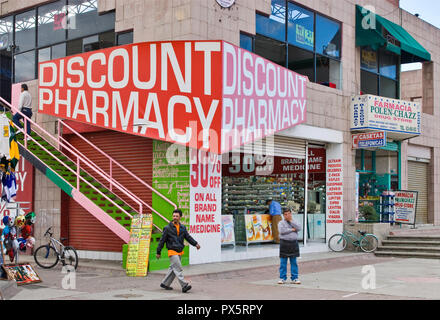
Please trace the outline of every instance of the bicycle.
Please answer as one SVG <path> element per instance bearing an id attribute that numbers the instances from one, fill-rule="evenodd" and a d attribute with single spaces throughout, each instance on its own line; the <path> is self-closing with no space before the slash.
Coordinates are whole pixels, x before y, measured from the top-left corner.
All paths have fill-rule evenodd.
<path id="1" fill-rule="evenodd" d="M 60 238 L 60 241 L 53 238 L 53 234 L 50 230 L 53 228 L 51 227 L 45 232 L 44 237 L 49 237 L 49 241 L 47 245 L 43 245 L 37 248 L 34 253 L 34 259 L 37 265 L 45 269 L 49 269 L 55 267 L 61 259 L 63 266 L 69 265 L 74 267 L 76 271 L 78 264 L 78 256 L 76 251 L 73 247 L 69 246 L 64 246 L 61 242 L 67 240 L 67 238 Z M 60 250 L 57 249 L 59 246 Z"/>
<path id="2" fill-rule="evenodd" d="M 343 251 L 346 247 L 349 240 L 355 247 L 360 247 L 362 251 L 369 253 L 375 251 L 377 248 L 379 243 L 378 239 L 374 234 L 370 234 L 362 231 L 357 231 L 360 233 L 360 237 L 355 236 L 354 234 L 348 231 L 345 231 L 341 234 L 336 234 L 332 236 L 329 240 L 328 245 L 331 250 L 335 252 L 339 252 Z"/>

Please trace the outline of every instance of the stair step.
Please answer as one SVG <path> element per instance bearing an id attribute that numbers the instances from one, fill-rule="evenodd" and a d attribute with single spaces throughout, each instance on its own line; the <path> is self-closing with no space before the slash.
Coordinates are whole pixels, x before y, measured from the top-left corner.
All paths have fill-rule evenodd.
<path id="1" fill-rule="evenodd" d="M 440 257 L 440 253 L 428 253 L 408 252 L 403 252 L 383 251 L 375 251 L 375 255 L 378 256 L 382 256 L 408 258 L 422 258 L 439 259 Z"/>
<path id="2" fill-rule="evenodd" d="M 403 251 L 410 252 L 425 252 L 440 253 L 440 246 L 438 247 L 431 247 L 411 246 L 379 246 L 376 251 L 399 251 L 399 252 Z"/>
<path id="3" fill-rule="evenodd" d="M 440 241 L 428 241 L 408 240 L 382 240 L 382 245 L 401 246 L 419 246 L 417 245 L 424 246 L 440 246 Z"/>
<path id="4" fill-rule="evenodd" d="M 415 240 L 426 241 L 440 241 L 440 236 L 438 235 L 414 235 L 408 236 L 400 235 L 391 235 L 387 237 L 389 241 L 390 240 L 400 240 L 411 241 Z"/>

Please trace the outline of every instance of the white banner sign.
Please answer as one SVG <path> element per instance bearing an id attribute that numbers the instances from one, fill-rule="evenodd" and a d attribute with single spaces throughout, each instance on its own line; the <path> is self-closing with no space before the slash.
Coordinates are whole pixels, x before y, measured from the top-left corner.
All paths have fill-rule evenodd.
<path id="1" fill-rule="evenodd" d="M 200 245 L 202 249 L 198 250 L 194 247 L 190 246 L 190 264 L 197 264 L 221 261 L 221 161 L 219 155 L 212 153 L 207 153 L 201 150 L 190 149 L 190 224 L 189 233 Z"/>

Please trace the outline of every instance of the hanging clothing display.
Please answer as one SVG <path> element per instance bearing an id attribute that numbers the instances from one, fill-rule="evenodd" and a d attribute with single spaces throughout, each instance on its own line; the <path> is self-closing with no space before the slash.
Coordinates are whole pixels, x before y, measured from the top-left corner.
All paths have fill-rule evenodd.
<path id="1" fill-rule="evenodd" d="M 2 174 L 2 195 L 1 199 L 4 201 L 10 202 L 12 198 L 16 196 L 17 189 L 16 178 L 14 173 L 12 172 L 7 172 Z"/>
<path id="2" fill-rule="evenodd" d="M 10 123 L 9 132 L 10 130 L 9 144 L 9 148 L 10 164 L 12 169 L 16 169 L 15 168 L 20 158 L 19 150 L 16 137 L 16 130 L 12 122 L 10 120 L 9 125 Z"/>

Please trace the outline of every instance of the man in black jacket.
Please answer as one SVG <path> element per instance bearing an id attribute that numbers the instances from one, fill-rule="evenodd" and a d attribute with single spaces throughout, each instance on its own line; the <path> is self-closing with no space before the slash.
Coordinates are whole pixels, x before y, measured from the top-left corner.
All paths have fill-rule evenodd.
<path id="1" fill-rule="evenodd" d="M 170 267 L 168 272 L 160 285 L 163 288 L 167 290 L 172 290 L 171 284 L 176 276 L 178 279 L 184 293 L 191 289 L 191 285 L 184 280 L 183 271 L 181 263 L 181 256 L 183 255 L 184 243 L 184 239 L 185 239 L 199 250 L 200 246 L 190 235 L 184 225 L 180 223 L 182 215 L 182 211 L 178 209 L 173 211 L 173 221 L 166 226 L 165 227 L 157 248 L 157 259 L 159 259 L 161 255 L 161 251 L 165 243 L 166 244 L 170 261 Z"/>

